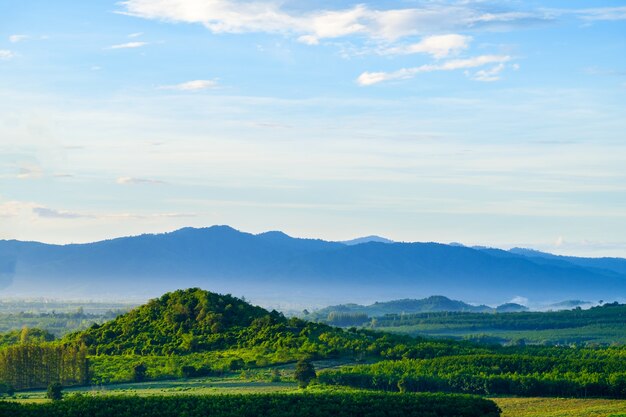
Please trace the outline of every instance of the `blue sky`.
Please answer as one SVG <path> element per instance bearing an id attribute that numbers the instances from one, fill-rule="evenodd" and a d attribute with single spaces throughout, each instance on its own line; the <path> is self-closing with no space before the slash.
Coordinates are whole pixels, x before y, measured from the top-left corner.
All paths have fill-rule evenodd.
<path id="1" fill-rule="evenodd" d="M 621 1 L 423 1 L 333 2 L 212 0 L 30 1 L 0 3 L 0 237 L 66 243 L 224 223 L 246 231 L 282 230 L 292 235 L 338 240 L 374 233 L 402 241 L 457 242 L 505 247 L 523 245 L 563 254 L 626 256 L 626 8 Z"/>

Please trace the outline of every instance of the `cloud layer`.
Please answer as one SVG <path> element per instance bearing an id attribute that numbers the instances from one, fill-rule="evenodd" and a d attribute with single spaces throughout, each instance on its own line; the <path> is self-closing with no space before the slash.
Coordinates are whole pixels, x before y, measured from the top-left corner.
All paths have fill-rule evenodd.
<path id="1" fill-rule="evenodd" d="M 436 3 L 420 8 L 375 9 L 363 4 L 337 10 L 313 10 L 297 13 L 283 8 L 280 3 L 267 1 L 201 0 L 129 0 L 120 3 L 124 9 L 121 13 L 148 19 L 201 24 L 211 31 L 217 33 L 242 33 L 251 32 L 288 33 L 300 35 L 299 40 L 308 44 L 315 44 L 324 39 L 332 39 L 352 35 L 359 35 L 379 40 L 391 41 L 404 37 L 502 23 L 509 24 L 530 19 L 544 19 L 543 14 L 522 12 L 487 12 L 477 8 L 470 7 L 471 3 L 463 4 Z"/>
<path id="2" fill-rule="evenodd" d="M 412 78 L 418 74 L 436 71 L 448 71 L 474 68 L 496 63 L 498 65 L 490 70 L 481 72 L 483 73 L 477 76 L 483 81 L 493 81 L 496 76 L 504 67 L 504 63 L 510 61 L 513 57 L 506 55 L 482 55 L 466 59 L 459 59 L 451 60 L 438 64 L 428 64 L 410 68 L 405 68 L 392 72 L 363 72 L 357 79 L 358 84 L 364 86 L 372 85 L 386 81 Z"/>

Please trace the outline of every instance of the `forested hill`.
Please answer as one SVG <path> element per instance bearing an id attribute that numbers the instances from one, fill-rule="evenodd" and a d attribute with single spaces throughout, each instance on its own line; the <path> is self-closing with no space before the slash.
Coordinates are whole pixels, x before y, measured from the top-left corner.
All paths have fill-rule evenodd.
<path id="1" fill-rule="evenodd" d="M 254 306 L 238 298 L 228 295 L 222 295 L 195 288 L 168 293 L 101 325 L 96 324 L 86 330 L 68 335 L 63 341 L 83 343 L 95 353 L 113 354 L 130 353 L 146 354 L 151 353 L 165 354 L 176 353 L 184 353 L 235 346 L 246 340 L 250 329 L 260 324 L 285 324 L 288 320 L 276 311 L 270 312 L 260 307 Z"/>
<path id="2" fill-rule="evenodd" d="M 495 310 L 493 308 L 484 305 L 474 306 L 458 300 L 452 300 L 444 296 L 432 296 L 422 299 L 404 299 L 381 302 L 376 302 L 370 305 L 348 304 L 343 304 L 326 307 L 314 312 L 307 318 L 314 319 L 325 319 L 330 313 L 353 314 L 364 314 L 371 317 L 383 316 L 387 314 L 407 314 L 431 312 L 490 312 Z"/>
<path id="3" fill-rule="evenodd" d="M 282 361 L 309 355 L 322 358 L 332 356 L 370 354 L 388 348 L 391 340 L 389 335 L 376 334 L 366 331 L 350 332 L 324 324 L 310 322 L 294 318 L 288 319 L 276 311 L 268 311 L 232 296 L 213 293 L 195 288 L 168 293 L 101 325 L 96 324 L 86 330 L 69 334 L 62 340 L 62 344 L 78 347 L 85 346 L 90 354 L 119 355 L 135 354 L 144 355 L 176 355 L 211 351 L 242 350 L 248 353 L 255 352 L 262 356 L 279 355 Z M 406 336 L 393 336 L 398 344 L 416 344 L 416 340 Z M 437 342 L 439 347 L 445 351 L 447 343 Z M 385 344 L 377 346 L 379 339 Z"/>
<path id="4" fill-rule="evenodd" d="M 0 241 L 0 296 L 41 296 L 63 298 L 100 298 L 117 299 L 130 295 L 145 299 L 182 287 L 205 287 L 224 293 L 243 294 L 269 305 L 285 301 L 305 306 L 337 304 L 350 300 L 357 302 L 374 299 L 420 298 L 440 293 L 451 298 L 496 305 L 520 296 L 538 303 L 569 299 L 578 299 L 614 301 L 626 295 L 626 275 L 618 266 L 626 262 L 618 259 L 592 262 L 569 258 L 551 259 L 499 250 L 432 243 L 384 243 L 369 241 L 357 244 L 293 238 L 281 232 L 254 234 L 240 232 L 225 225 L 199 229 L 187 228 L 170 233 L 128 237 L 87 244 L 57 245 L 15 241 Z"/>

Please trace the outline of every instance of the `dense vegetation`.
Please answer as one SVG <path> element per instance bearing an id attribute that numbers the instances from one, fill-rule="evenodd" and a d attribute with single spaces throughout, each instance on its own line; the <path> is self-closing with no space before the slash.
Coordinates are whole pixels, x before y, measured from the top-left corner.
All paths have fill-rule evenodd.
<path id="1" fill-rule="evenodd" d="M 611 303 L 585 310 L 579 308 L 552 312 L 523 312 L 490 314 L 476 313 L 449 312 L 387 315 L 373 319 L 369 326 L 382 330 L 417 335 L 466 338 L 478 341 L 485 340 L 491 342 L 509 342 L 516 339 L 524 339 L 528 342 L 550 344 L 626 343 L 626 304 Z"/>
<path id="2" fill-rule="evenodd" d="M 59 337 L 71 332 L 86 329 L 95 323 L 102 323 L 112 319 L 124 311 L 110 311 L 100 314 L 89 314 L 80 309 L 72 312 L 57 313 L 59 312 L 39 313 L 22 312 L 12 313 L 4 313 L 0 314 L 0 333 L 15 331 L 20 330 L 24 327 L 42 329 Z"/>
<path id="3" fill-rule="evenodd" d="M 592 350 L 547 348 L 528 350 L 516 349 L 519 353 L 502 349 L 500 354 L 451 356 L 428 359 L 406 359 L 394 361 L 384 361 L 369 365 L 360 365 L 323 372 L 319 376 L 319 381 L 326 384 L 393 391 L 422 392 L 457 392 L 488 395 L 552 396 L 581 397 L 593 396 L 600 397 L 626 398 L 626 349 L 601 350 L 598 354 Z"/>
<path id="4" fill-rule="evenodd" d="M 394 395 L 378 393 L 362 393 L 242 395 L 229 395 L 202 397 L 194 396 L 144 397 L 99 397 L 81 396 L 51 403 L 19 405 L 15 403 L 0 402 L 0 415 L 9 415 L 15 417 L 108 417 L 112 416 L 121 417 L 256 417 L 260 416 L 287 417 L 297 416 L 302 417 L 372 417 L 377 416 L 398 417 L 499 417 L 499 408 L 491 401 L 471 396 L 455 396 L 436 394 Z"/>
<path id="5" fill-rule="evenodd" d="M 2 334 L 0 332 L 0 348 L 11 345 L 29 343 L 36 343 L 49 342 L 53 340 L 55 336 L 44 330 L 38 329 L 30 329 L 26 327 L 20 330 L 15 330 Z"/>
<path id="6" fill-rule="evenodd" d="M 64 385 L 79 385 L 87 383 L 89 379 L 86 351 L 84 347 L 73 347 L 50 344 L 41 344 L 26 343 L 7 347 L 0 351 L 0 381 L 15 389 L 36 388 L 45 388 L 52 382 L 58 382 Z"/>

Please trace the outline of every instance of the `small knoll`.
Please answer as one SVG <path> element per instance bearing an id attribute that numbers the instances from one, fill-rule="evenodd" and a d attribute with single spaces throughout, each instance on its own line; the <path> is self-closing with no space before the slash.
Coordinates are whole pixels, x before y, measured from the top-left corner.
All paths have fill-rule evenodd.
<path id="1" fill-rule="evenodd" d="M 530 310 L 525 306 L 520 304 L 514 303 L 506 303 L 501 305 L 500 305 L 496 308 L 496 312 L 501 313 L 520 312 L 524 312 Z"/>
<path id="2" fill-rule="evenodd" d="M 270 312 L 260 307 L 254 306 L 236 297 L 218 294 L 195 288 L 168 293 L 101 325 L 94 324 L 90 329 L 69 335 L 64 339 L 68 342 L 79 341 L 98 353 L 110 354 L 131 353 L 145 354 L 150 353 L 165 354 L 191 352 L 226 347 L 234 343 L 238 332 L 248 328 L 261 319 L 274 323 L 283 323 L 287 321 L 281 314 L 274 311 Z"/>

